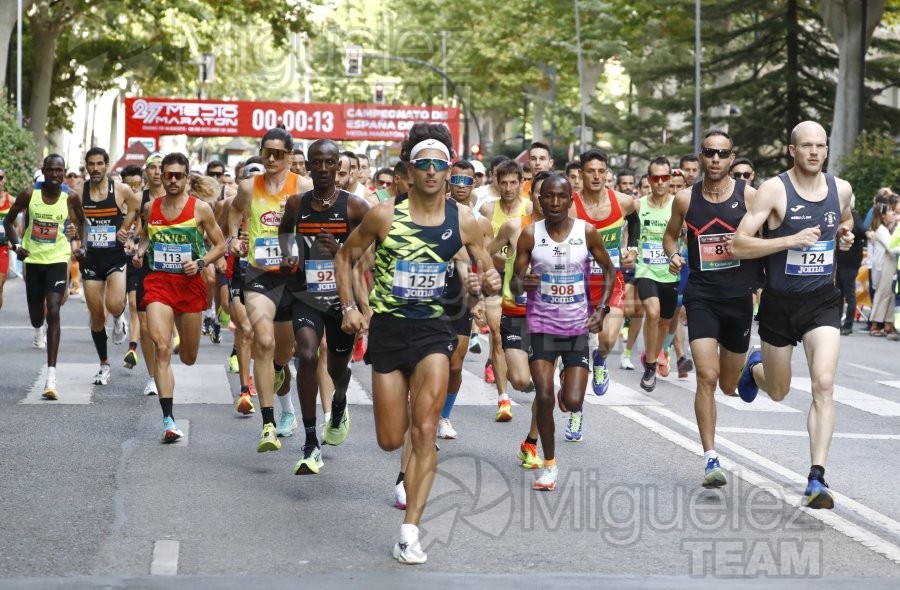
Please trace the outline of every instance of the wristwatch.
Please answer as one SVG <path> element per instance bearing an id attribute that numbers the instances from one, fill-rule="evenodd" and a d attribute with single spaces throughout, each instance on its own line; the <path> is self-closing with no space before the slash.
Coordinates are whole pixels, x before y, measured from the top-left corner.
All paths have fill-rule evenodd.
<path id="1" fill-rule="evenodd" d="M 199 270 L 203 270 L 204 269 L 206 265 L 206 261 L 202 258 L 201 258 L 197 260 L 197 265 Z"/>
<path id="2" fill-rule="evenodd" d="M 9 245 L 9 249 L 13 252 L 17 252 L 19 245 L 18 243 L 12 243 Z"/>
<path id="3" fill-rule="evenodd" d="M 610 306 L 607 304 L 599 304 L 596 309 L 598 310 L 602 310 L 605 314 L 609 314 L 610 310 Z"/>

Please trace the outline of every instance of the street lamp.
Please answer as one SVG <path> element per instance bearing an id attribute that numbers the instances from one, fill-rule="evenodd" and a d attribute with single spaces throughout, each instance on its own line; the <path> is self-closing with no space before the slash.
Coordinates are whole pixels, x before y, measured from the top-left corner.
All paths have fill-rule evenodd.
<path id="1" fill-rule="evenodd" d="M 17 0 L 17 44 L 16 59 L 17 63 L 16 88 L 16 118 L 17 124 L 20 128 L 23 122 L 22 99 L 22 31 L 23 7 L 23 0 Z"/>

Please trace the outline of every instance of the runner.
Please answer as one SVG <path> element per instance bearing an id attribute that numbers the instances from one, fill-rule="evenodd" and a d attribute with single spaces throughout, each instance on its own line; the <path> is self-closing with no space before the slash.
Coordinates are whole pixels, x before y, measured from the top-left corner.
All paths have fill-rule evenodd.
<path id="1" fill-rule="evenodd" d="M 822 171 L 827 157 L 827 134 L 822 126 L 812 121 L 804 121 L 792 129 L 789 153 L 794 160 L 794 167 L 761 184 L 751 208 L 737 229 L 732 246 L 733 256 L 742 259 L 765 258 L 766 281 L 759 311 L 759 332 L 763 351 L 751 350 L 739 380 L 738 388 L 742 400 L 752 402 L 761 387 L 775 401 L 783 401 L 790 389 L 792 352 L 797 343 L 803 341 L 811 380 L 812 398 L 807 424 L 810 440 L 811 467 L 802 505 L 812 508 L 833 509 L 834 497 L 824 480 L 825 466 L 834 428 L 834 380 L 839 354 L 842 298 L 834 283 L 834 253 L 836 240 L 844 251 L 853 243 L 851 207 L 852 189 L 847 182 Z M 755 237 L 761 229 L 764 237 Z"/>
<path id="2" fill-rule="evenodd" d="M 143 303 L 147 310 L 147 326 L 155 348 L 155 376 L 163 418 L 162 442 L 171 444 L 183 436 L 174 419 L 173 402 L 175 383 L 171 365 L 173 328 L 177 326 L 181 339 L 179 357 L 183 364 L 190 366 L 196 361 L 199 345 L 202 312 L 206 305 L 206 286 L 202 274 L 203 268 L 221 258 L 225 250 L 224 239 L 210 207 L 188 193 L 189 161 L 182 153 L 172 153 L 162 159 L 161 166 L 166 194 L 146 205 L 144 214 L 147 221 L 133 264 L 141 265 L 146 254 L 149 271 L 145 279 Z M 204 238 L 212 244 L 209 251 L 204 247 Z"/>
<path id="3" fill-rule="evenodd" d="M 125 341 L 127 334 L 127 323 L 123 314 L 127 303 L 126 290 L 126 258 L 124 244 L 129 238 L 129 226 L 124 225 L 126 212 L 140 209 L 140 199 L 128 185 L 114 181 L 108 174 L 109 156 L 105 149 L 93 146 L 86 154 L 85 163 L 89 176 L 89 181 L 83 185 L 82 205 L 88 222 L 81 240 L 83 253 L 75 252 L 80 264 L 85 302 L 89 311 L 91 336 L 100 362 L 100 369 L 93 379 L 94 385 L 107 385 L 111 378 L 107 347 L 108 338 L 105 325 L 108 313 L 114 317 L 113 344 L 118 345 Z"/>
<path id="4" fill-rule="evenodd" d="M 558 476 L 558 468 L 555 458 L 555 427 L 553 419 L 555 364 L 561 358 L 563 369 L 562 384 L 558 397 L 559 408 L 580 417 L 588 378 L 588 331 L 599 332 L 609 308 L 614 282 L 606 281 L 596 309 L 591 313 L 585 291 L 585 272 L 591 260 L 604 269 L 604 276 L 613 276 L 615 269 L 604 247 L 601 234 L 583 220 L 570 218 L 569 211 L 572 206 L 572 195 L 570 183 L 562 175 L 551 175 L 541 185 L 540 206 L 544 219 L 525 228 L 518 240 L 512 289 L 517 296 L 527 292 L 527 328 L 530 340 L 528 356 L 530 369 L 536 386 L 537 423 L 545 459 L 542 473 L 532 485 L 535 490 L 554 491 Z"/>
<path id="5" fill-rule="evenodd" d="M 0 308 L 2 308 L 3 298 L 3 291 L 10 265 L 8 239 L 3 224 L 10 209 L 15 200 L 9 193 L 5 191 L 6 175 L 6 171 L 0 168 Z M 13 222 L 15 225 L 16 221 L 14 218 Z"/>
<path id="6" fill-rule="evenodd" d="M 430 491 L 436 467 L 435 437 L 438 419 L 448 386 L 449 361 L 456 341 L 438 298 L 443 290 L 447 265 L 462 246 L 486 273 L 470 274 L 466 289 L 476 296 L 482 287 L 490 294 L 500 289 L 500 280 L 482 246 L 482 236 L 473 216 L 445 198 L 446 181 L 450 166 L 452 140 L 446 127 L 438 124 L 416 123 L 401 146 L 401 159 L 410 163 L 411 186 L 407 198 L 382 203 L 373 208 L 338 251 L 335 261 L 345 332 L 353 334 L 365 329 L 365 319 L 354 303 L 352 264 L 375 243 L 374 289 L 370 298 L 374 312 L 369 329 L 370 344 L 367 356 L 373 367 L 373 397 L 376 434 L 380 447 L 392 451 L 402 446 L 406 432 L 410 431 L 412 451 L 405 478 L 409 500 L 399 538 L 392 555 L 402 563 L 423 563 L 428 559 L 418 539 L 418 525 Z"/>
<path id="7" fill-rule="evenodd" d="M 43 180 L 21 191 L 8 210 L 3 222 L 10 250 L 16 253 L 18 259 L 24 262 L 26 296 L 31 324 L 38 333 L 46 321 L 47 374 L 43 395 L 43 399 L 56 400 L 60 397 L 57 389 L 56 367 L 60 338 L 60 309 L 65 300 L 69 259 L 74 255 L 63 230 L 67 219 L 76 226 L 76 233 L 83 236 L 87 223 L 79 196 L 65 191 L 62 186 L 66 168 L 64 159 L 59 154 L 50 154 L 44 159 L 42 168 Z M 27 220 L 20 245 L 15 221 L 21 211 L 26 211 Z"/>
<path id="8" fill-rule="evenodd" d="M 283 256 L 282 269 L 296 269 L 287 285 L 294 297 L 292 317 L 299 366 L 297 372 L 297 385 L 303 423 L 306 437 L 301 457 L 294 466 L 293 474 L 317 474 L 324 465 L 316 432 L 316 407 L 318 391 L 317 374 L 322 338 L 326 335 L 327 369 L 334 386 L 330 417 L 323 436 L 325 444 L 337 446 L 343 443 L 349 434 L 350 416 L 346 395 L 351 375 L 349 365 L 356 334 L 346 334 L 341 328 L 343 316 L 334 275 L 334 257 L 340 245 L 362 220 L 370 208 L 364 198 L 336 188 L 335 178 L 340 156 L 339 146 L 330 140 L 318 140 L 311 144 L 308 153 L 308 162 L 314 189 L 288 198 L 278 232 L 282 253 L 297 249 L 300 256 Z M 366 308 L 364 293 L 356 293 L 362 308 Z"/>
<path id="9" fill-rule="evenodd" d="M 730 254 L 730 246 L 735 230 L 751 205 L 756 191 L 743 180 L 733 180 L 728 174 L 734 156 L 732 140 L 725 132 L 711 131 L 704 136 L 700 156 L 704 179 L 676 195 L 663 243 L 669 262 L 669 272 L 676 276 L 684 272 L 685 265 L 690 268 L 684 295 L 684 307 L 687 314 L 689 343 L 697 369 L 694 408 L 704 454 L 704 472 L 703 487 L 714 488 L 727 485 L 715 448 L 716 412 L 715 394 L 717 382 L 725 394 L 733 395 L 749 345 L 753 314 L 752 296 L 761 279 L 758 260 L 737 260 Z M 684 224 L 687 228 L 688 257 L 684 258 L 678 244 Z"/>
<path id="10" fill-rule="evenodd" d="M 133 218 L 129 226 L 122 225 L 128 230 L 128 238 L 125 242 L 124 246 L 126 258 L 126 295 L 129 312 L 129 329 L 130 337 L 129 346 L 123 358 L 123 366 L 131 370 L 138 364 L 137 345 L 141 338 L 141 329 L 140 316 L 137 305 L 136 283 L 138 270 L 132 263 L 138 240 Z M 123 183 L 130 187 L 140 201 L 144 185 L 143 172 L 140 166 L 134 165 L 127 165 L 120 173 Z"/>

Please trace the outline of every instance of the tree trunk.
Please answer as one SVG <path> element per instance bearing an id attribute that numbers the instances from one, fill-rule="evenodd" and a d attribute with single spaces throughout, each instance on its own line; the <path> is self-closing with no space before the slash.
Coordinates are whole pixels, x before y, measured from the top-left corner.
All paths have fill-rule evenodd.
<path id="1" fill-rule="evenodd" d="M 29 126 L 39 154 L 42 154 L 47 144 L 46 137 L 46 128 L 51 97 L 52 83 L 56 49 L 60 31 L 54 24 L 32 18 L 32 37 L 34 48 L 34 60 L 32 66 L 32 85 L 30 107 L 30 121 Z"/>
<path id="2" fill-rule="evenodd" d="M 14 75 L 10 80 L 6 80 L 7 69 L 9 57 L 9 44 L 12 39 L 16 29 L 17 13 L 17 4 L 16 0 L 6 0 L 0 3 L 0 89 L 2 89 L 7 82 L 10 88 L 14 88 L 15 82 Z M 27 12 L 35 0 L 23 0 L 23 14 Z"/>
<path id="3" fill-rule="evenodd" d="M 860 111 L 866 99 L 862 92 L 864 81 L 863 61 L 865 56 L 862 48 L 863 38 L 863 20 L 862 0 L 822 0 L 820 4 L 820 13 L 839 50 L 839 66 L 829 153 L 829 169 L 838 174 L 841 156 L 850 153 L 855 147 L 861 130 Z M 868 49 L 875 29 L 883 16 L 885 5 L 885 0 L 869 0 L 867 4 L 864 45 Z"/>
<path id="4" fill-rule="evenodd" d="M 790 143 L 787 135 L 800 121 L 800 94 L 799 87 L 800 83 L 799 76 L 800 72 L 799 57 L 799 32 L 800 26 L 798 13 L 797 0 L 789 0 L 787 4 L 786 18 L 787 30 L 786 48 L 787 56 L 785 70 L 786 93 L 785 116 L 784 126 L 787 131 L 784 138 L 785 144 Z"/>

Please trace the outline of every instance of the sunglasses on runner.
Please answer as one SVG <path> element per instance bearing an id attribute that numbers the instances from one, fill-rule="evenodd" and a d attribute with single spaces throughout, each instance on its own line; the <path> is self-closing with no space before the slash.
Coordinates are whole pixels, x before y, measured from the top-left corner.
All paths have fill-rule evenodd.
<path id="1" fill-rule="evenodd" d="M 210 172 L 206 172 L 208 173 L 206 175 L 213 178 L 217 178 L 217 179 L 223 176 L 224 172 L 220 171 L 214 171 Z"/>
<path id="2" fill-rule="evenodd" d="M 264 160 L 268 160 L 271 155 L 277 161 L 283 160 L 287 154 L 287 150 L 276 148 L 261 147 L 259 151 L 260 157 Z"/>
<path id="3" fill-rule="evenodd" d="M 663 182 L 667 182 L 671 180 L 671 175 L 653 175 L 649 176 L 650 183 Z"/>
<path id="4" fill-rule="evenodd" d="M 186 173 L 179 171 L 169 171 L 165 173 L 165 180 L 176 180 L 180 181 L 186 177 Z"/>
<path id="5" fill-rule="evenodd" d="M 731 156 L 733 152 L 731 149 L 721 149 L 702 147 L 701 152 L 704 157 L 711 158 L 718 154 L 720 159 L 725 159 Z"/>
<path id="6" fill-rule="evenodd" d="M 745 180 L 749 180 L 752 177 L 753 173 L 752 171 L 750 172 L 736 172 L 732 173 L 732 177 L 735 179 L 739 179 L 741 178 Z"/>
<path id="7" fill-rule="evenodd" d="M 441 172 L 446 170 L 450 167 L 451 162 L 447 160 L 435 158 L 420 158 L 409 161 L 417 170 L 428 171 L 433 166 L 436 172 Z"/>
<path id="8" fill-rule="evenodd" d="M 449 181 L 451 185 L 462 186 L 474 186 L 474 178 L 470 176 L 464 175 L 452 175 Z"/>

